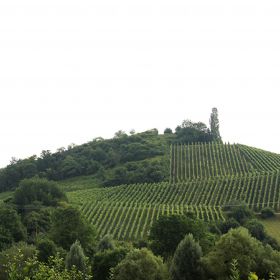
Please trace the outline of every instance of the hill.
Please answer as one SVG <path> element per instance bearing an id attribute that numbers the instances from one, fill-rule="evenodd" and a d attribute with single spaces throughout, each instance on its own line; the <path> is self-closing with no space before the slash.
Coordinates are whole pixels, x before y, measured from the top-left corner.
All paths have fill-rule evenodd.
<path id="1" fill-rule="evenodd" d="M 117 239 L 132 239 L 145 238 L 153 221 L 161 215 L 165 214 L 193 212 L 198 217 L 209 221 L 224 219 L 221 207 L 231 205 L 237 201 L 245 201 L 253 209 L 257 211 L 266 206 L 274 207 L 276 211 L 280 210 L 280 204 L 279 155 L 242 145 L 234 145 L 215 143 L 208 144 L 170 145 L 170 181 L 151 184 L 141 184 L 125 185 L 103 189 L 93 189 L 72 191 L 68 193 L 69 201 L 78 205 L 88 220 L 96 226 L 100 235 L 110 233 Z"/>

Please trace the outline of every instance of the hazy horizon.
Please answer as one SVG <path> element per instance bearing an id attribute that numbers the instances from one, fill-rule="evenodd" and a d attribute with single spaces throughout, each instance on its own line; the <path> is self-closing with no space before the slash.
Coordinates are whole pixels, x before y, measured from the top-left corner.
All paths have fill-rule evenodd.
<path id="1" fill-rule="evenodd" d="M 1 124 L 0 167 L 6 166 L 12 157 L 21 158 L 39 154 L 43 150 L 55 151 L 59 147 L 87 142 L 96 137 L 111 138 L 118 129 L 128 132 L 132 129 L 138 132 L 156 128 L 162 133 L 167 126 L 173 129 L 185 119 L 207 123 L 213 106 L 219 109 L 220 131 L 225 142 L 246 144 L 280 154 L 279 107 L 280 73 L 280 1 L 267 2 L 250 0 L 230 2 L 220 1 L 151 1 L 132 2 L 127 0 L 115 1 L 82 1 L 51 0 L 45 3 L 32 0 L 23 1 L 15 0 L 0 2 L 0 112 Z"/>

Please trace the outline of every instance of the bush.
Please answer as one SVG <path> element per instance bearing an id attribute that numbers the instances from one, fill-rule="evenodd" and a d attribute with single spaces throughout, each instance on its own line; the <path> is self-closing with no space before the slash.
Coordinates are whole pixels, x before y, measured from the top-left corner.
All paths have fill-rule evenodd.
<path id="1" fill-rule="evenodd" d="M 270 218 L 274 216 L 275 216 L 275 214 L 274 209 L 273 209 L 269 207 L 265 207 L 267 208 L 263 208 L 261 211 L 261 217 L 264 219 Z"/>

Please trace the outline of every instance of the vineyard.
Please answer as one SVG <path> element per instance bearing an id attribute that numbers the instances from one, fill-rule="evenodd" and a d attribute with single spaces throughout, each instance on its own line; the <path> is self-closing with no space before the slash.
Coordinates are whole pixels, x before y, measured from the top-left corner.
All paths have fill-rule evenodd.
<path id="1" fill-rule="evenodd" d="M 116 238 L 122 240 L 130 240 L 141 239 L 146 237 L 153 222 L 161 215 L 180 214 L 192 212 L 199 218 L 207 221 L 224 219 L 222 207 L 230 204 L 234 201 L 245 201 L 253 209 L 257 211 L 266 206 L 273 207 L 277 212 L 280 208 L 280 156 L 275 154 L 242 145 L 235 145 L 211 143 L 212 144 L 174 145 L 170 146 L 170 182 L 164 182 L 152 184 L 144 184 L 124 185 L 116 187 L 95 189 L 79 190 L 68 192 L 68 197 L 71 202 L 79 206 L 87 220 L 96 226 L 100 236 L 110 233 Z"/>

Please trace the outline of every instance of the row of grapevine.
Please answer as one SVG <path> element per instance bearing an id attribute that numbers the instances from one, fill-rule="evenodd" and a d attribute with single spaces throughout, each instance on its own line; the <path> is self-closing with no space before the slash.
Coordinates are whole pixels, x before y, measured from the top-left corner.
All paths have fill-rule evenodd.
<path id="1" fill-rule="evenodd" d="M 223 144 L 217 143 L 201 143 L 203 144 L 179 145 L 171 145 L 170 152 L 170 178 L 171 182 L 180 182 L 185 181 L 191 178 L 204 178 L 220 176 L 224 176 L 232 174 L 245 174 L 254 171 L 253 167 L 247 160 L 243 154 L 241 153 L 238 145 Z"/>
<path id="2" fill-rule="evenodd" d="M 143 184 L 125 185 L 117 187 L 104 189 L 97 191 L 89 190 L 70 192 L 68 194 L 69 200 L 81 205 L 86 201 L 97 201 L 101 203 L 109 202 L 114 203 L 159 204 L 175 205 L 177 204 L 190 205 L 202 205 L 223 206 L 235 200 L 241 200 L 247 202 L 251 208 L 258 210 L 264 206 L 270 206 L 275 208 L 275 210 L 280 210 L 280 186 L 279 171 L 274 172 L 262 172 L 248 173 L 244 175 L 236 175 L 222 176 L 214 178 L 211 177 L 202 179 L 190 180 L 183 182 L 171 184 L 166 182 L 151 184 Z"/>
<path id="3" fill-rule="evenodd" d="M 242 155 L 249 161 L 250 161 L 253 166 L 255 170 L 262 171 L 271 171 L 280 170 L 280 155 L 278 154 L 273 153 L 261 150 L 256 148 L 250 147 L 243 145 L 238 145 L 240 149 Z"/>
<path id="4" fill-rule="evenodd" d="M 217 220 L 223 220 L 224 218 L 220 207 L 204 206 L 202 205 L 194 206 L 179 204 L 148 204 L 126 203 L 111 203 L 89 202 L 85 202 L 80 208 L 86 219 L 96 227 L 100 236 L 103 236 L 108 233 L 112 234 L 116 238 L 120 240 L 132 240 L 146 237 L 153 222 L 162 215 L 185 214 L 189 212 L 193 212 L 195 216 L 206 221 Z"/>

